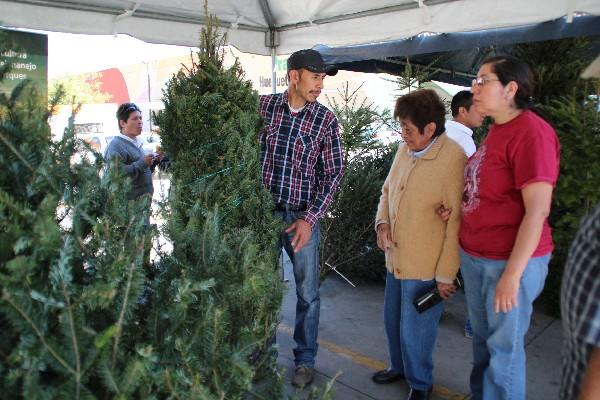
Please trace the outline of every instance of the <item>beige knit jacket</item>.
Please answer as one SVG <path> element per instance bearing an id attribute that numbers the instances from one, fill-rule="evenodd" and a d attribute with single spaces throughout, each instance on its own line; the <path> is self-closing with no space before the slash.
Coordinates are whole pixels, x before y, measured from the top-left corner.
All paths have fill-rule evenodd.
<path id="1" fill-rule="evenodd" d="M 386 268 L 398 279 L 412 279 L 427 280 L 434 279 L 449 284 L 455 277 L 459 267 L 459 251 L 458 236 L 460 216 L 460 206 L 464 183 L 464 172 L 466 157 L 462 148 L 444 134 L 440 135 L 430 149 L 420 158 L 413 157 L 405 144 L 401 144 L 383 186 L 376 216 L 376 227 L 382 223 L 389 223 L 394 244 L 386 253 Z M 450 217 L 446 223 L 436 214 L 436 208 L 441 204 L 453 210 Z"/>

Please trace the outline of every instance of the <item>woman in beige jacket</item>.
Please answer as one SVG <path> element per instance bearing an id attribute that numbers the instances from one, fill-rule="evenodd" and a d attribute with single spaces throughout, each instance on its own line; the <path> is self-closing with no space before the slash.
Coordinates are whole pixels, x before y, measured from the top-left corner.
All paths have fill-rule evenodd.
<path id="1" fill-rule="evenodd" d="M 400 145 L 389 173 L 383 186 L 376 217 L 378 245 L 385 253 L 387 272 L 384 308 L 384 319 L 390 358 L 390 364 L 388 368 L 375 374 L 372 379 L 378 383 L 386 383 L 405 378 L 411 389 L 408 400 L 428 399 L 433 385 L 432 371 L 433 367 L 432 355 L 437 333 L 437 327 L 444 307 L 441 303 L 420 314 L 413 305 L 414 299 L 437 287 L 441 297 L 446 299 L 455 290 L 453 282 L 459 267 L 458 233 L 460 216 L 458 212 L 452 214 L 448 221 L 442 221 L 435 212 L 442 203 L 447 208 L 459 211 L 463 187 L 463 176 L 466 157 L 462 148 L 444 134 L 445 109 L 437 94 L 431 90 L 418 90 L 397 99 L 394 115 L 400 121 L 404 143 Z"/>

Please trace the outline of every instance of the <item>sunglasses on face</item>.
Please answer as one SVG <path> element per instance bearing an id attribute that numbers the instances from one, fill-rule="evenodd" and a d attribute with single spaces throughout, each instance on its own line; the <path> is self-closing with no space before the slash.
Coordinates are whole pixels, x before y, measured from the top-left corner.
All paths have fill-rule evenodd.
<path id="1" fill-rule="evenodd" d="M 125 112 L 136 111 L 141 112 L 139 108 L 135 104 L 131 104 L 127 106 L 126 107 L 124 110 Z"/>

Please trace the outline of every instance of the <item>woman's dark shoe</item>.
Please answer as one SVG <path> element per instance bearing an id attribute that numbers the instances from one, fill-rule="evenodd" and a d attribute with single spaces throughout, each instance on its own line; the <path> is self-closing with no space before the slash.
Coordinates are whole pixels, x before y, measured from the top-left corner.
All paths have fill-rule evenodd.
<path id="1" fill-rule="evenodd" d="M 372 380 L 376 383 L 381 384 L 386 384 L 394 382 L 400 380 L 402 380 L 406 377 L 401 373 L 395 372 L 389 369 L 384 369 L 386 370 L 381 370 L 377 372 L 372 376 Z"/>
<path id="2" fill-rule="evenodd" d="M 410 389 L 410 392 L 408 397 L 407 400 L 429 400 L 432 392 L 432 387 L 427 390 L 418 390 Z"/>

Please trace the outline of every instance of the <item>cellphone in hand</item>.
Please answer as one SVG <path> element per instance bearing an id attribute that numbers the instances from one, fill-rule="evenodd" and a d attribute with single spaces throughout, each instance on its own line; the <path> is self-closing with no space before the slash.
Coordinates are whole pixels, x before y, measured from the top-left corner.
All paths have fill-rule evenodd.
<path id="1" fill-rule="evenodd" d="M 415 299 L 413 303 L 418 313 L 422 313 L 427 310 L 444 300 L 442 298 L 440 295 L 436 285 L 435 287 L 426 293 L 419 297 Z M 457 289 L 462 287 L 462 283 L 458 277 L 453 282 Z"/>

